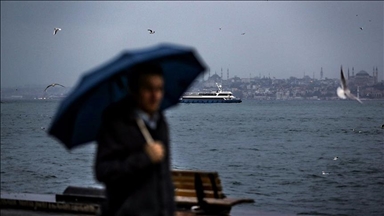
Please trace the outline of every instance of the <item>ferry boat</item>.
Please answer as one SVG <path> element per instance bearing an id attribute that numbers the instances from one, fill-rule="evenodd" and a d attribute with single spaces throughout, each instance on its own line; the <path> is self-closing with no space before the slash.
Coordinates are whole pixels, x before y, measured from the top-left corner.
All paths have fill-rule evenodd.
<path id="1" fill-rule="evenodd" d="M 231 91 L 224 91 L 222 90 L 222 86 L 216 83 L 216 86 L 218 87 L 218 91 L 206 92 L 191 93 L 189 94 L 183 95 L 179 100 L 180 103 L 241 103 L 242 101 L 241 99 L 234 97 Z"/>

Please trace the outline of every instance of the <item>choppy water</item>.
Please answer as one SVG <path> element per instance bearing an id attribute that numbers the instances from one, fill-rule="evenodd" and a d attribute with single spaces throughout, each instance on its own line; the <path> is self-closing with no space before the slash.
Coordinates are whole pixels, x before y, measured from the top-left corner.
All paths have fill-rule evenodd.
<path id="1" fill-rule="evenodd" d="M 221 178 L 226 195 L 230 197 L 244 197 L 256 199 L 254 204 L 247 204 L 235 207 L 246 210 L 285 213 L 303 215 L 384 215 L 384 129 L 380 129 L 384 121 L 384 101 L 367 101 L 362 105 L 354 101 L 245 101 L 240 104 L 182 104 L 166 112 L 171 131 L 173 167 L 179 169 L 192 169 L 218 171 Z M 46 135 L 46 131 L 59 103 L 58 101 L 39 101 L 7 101 L 1 104 L 1 190 L 13 192 L 44 193 L 61 193 L 68 185 L 91 186 L 100 186 L 95 182 L 92 167 L 95 149 L 93 144 L 82 147 L 69 152 L 59 143 Z M 322 171 L 328 173 L 323 176 Z M 333 160 L 336 155 L 339 159 Z"/>

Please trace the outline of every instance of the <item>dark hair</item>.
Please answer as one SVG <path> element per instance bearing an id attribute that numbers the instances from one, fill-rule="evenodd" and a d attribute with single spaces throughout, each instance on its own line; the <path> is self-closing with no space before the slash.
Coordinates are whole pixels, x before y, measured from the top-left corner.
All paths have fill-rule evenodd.
<path id="1" fill-rule="evenodd" d="M 133 93 L 137 93 L 142 83 L 142 78 L 149 75 L 157 75 L 163 77 L 163 73 L 162 69 L 159 65 L 151 63 L 144 63 L 137 65 L 130 69 L 130 74 L 128 78 L 128 83 L 130 92 Z"/>

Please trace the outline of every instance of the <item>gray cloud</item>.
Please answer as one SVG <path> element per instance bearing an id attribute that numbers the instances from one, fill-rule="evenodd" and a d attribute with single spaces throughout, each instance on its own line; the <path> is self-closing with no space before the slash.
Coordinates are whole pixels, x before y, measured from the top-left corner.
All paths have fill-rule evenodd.
<path id="1" fill-rule="evenodd" d="M 116 56 L 123 50 L 144 47 L 166 42 L 194 46 L 210 68 L 211 73 L 230 70 L 230 76 L 246 77 L 270 74 L 278 78 L 287 78 L 291 76 L 301 77 L 305 74 L 319 78 L 320 68 L 323 67 L 325 77 L 336 78 L 341 64 L 346 68 L 355 66 L 355 71 L 364 70 L 371 73 L 374 66 L 379 68 L 379 78 L 383 79 L 383 2 L 1 2 L 1 86 L 42 85 L 59 82 L 67 86 L 74 86 L 81 75 Z M 55 26 L 63 29 L 56 36 L 51 35 Z M 147 33 L 149 27 L 157 32 L 152 35 Z"/>

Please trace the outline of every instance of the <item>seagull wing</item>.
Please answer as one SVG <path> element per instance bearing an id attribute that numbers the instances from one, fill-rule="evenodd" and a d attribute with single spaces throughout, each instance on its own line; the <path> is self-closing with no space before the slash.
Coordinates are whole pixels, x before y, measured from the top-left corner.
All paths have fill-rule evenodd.
<path id="1" fill-rule="evenodd" d="M 54 86 L 51 84 L 47 86 L 44 91 L 46 91 L 48 88 Z"/>
<path id="2" fill-rule="evenodd" d="M 57 85 L 58 85 L 65 88 L 66 87 L 60 84 L 56 83 L 54 84 Z"/>
<path id="3" fill-rule="evenodd" d="M 61 28 L 54 28 L 54 30 L 53 35 L 57 34 L 58 31 L 61 31 Z"/>
<path id="4" fill-rule="evenodd" d="M 358 98 L 348 91 L 349 92 L 346 92 L 347 97 L 351 98 L 349 99 L 354 99 L 358 101 L 358 102 L 362 104 L 362 101 Z"/>
<path id="5" fill-rule="evenodd" d="M 347 87 L 346 82 L 342 68 L 341 66 L 340 76 L 341 74 L 341 84 L 343 90 L 344 88 L 344 91 Z"/>

